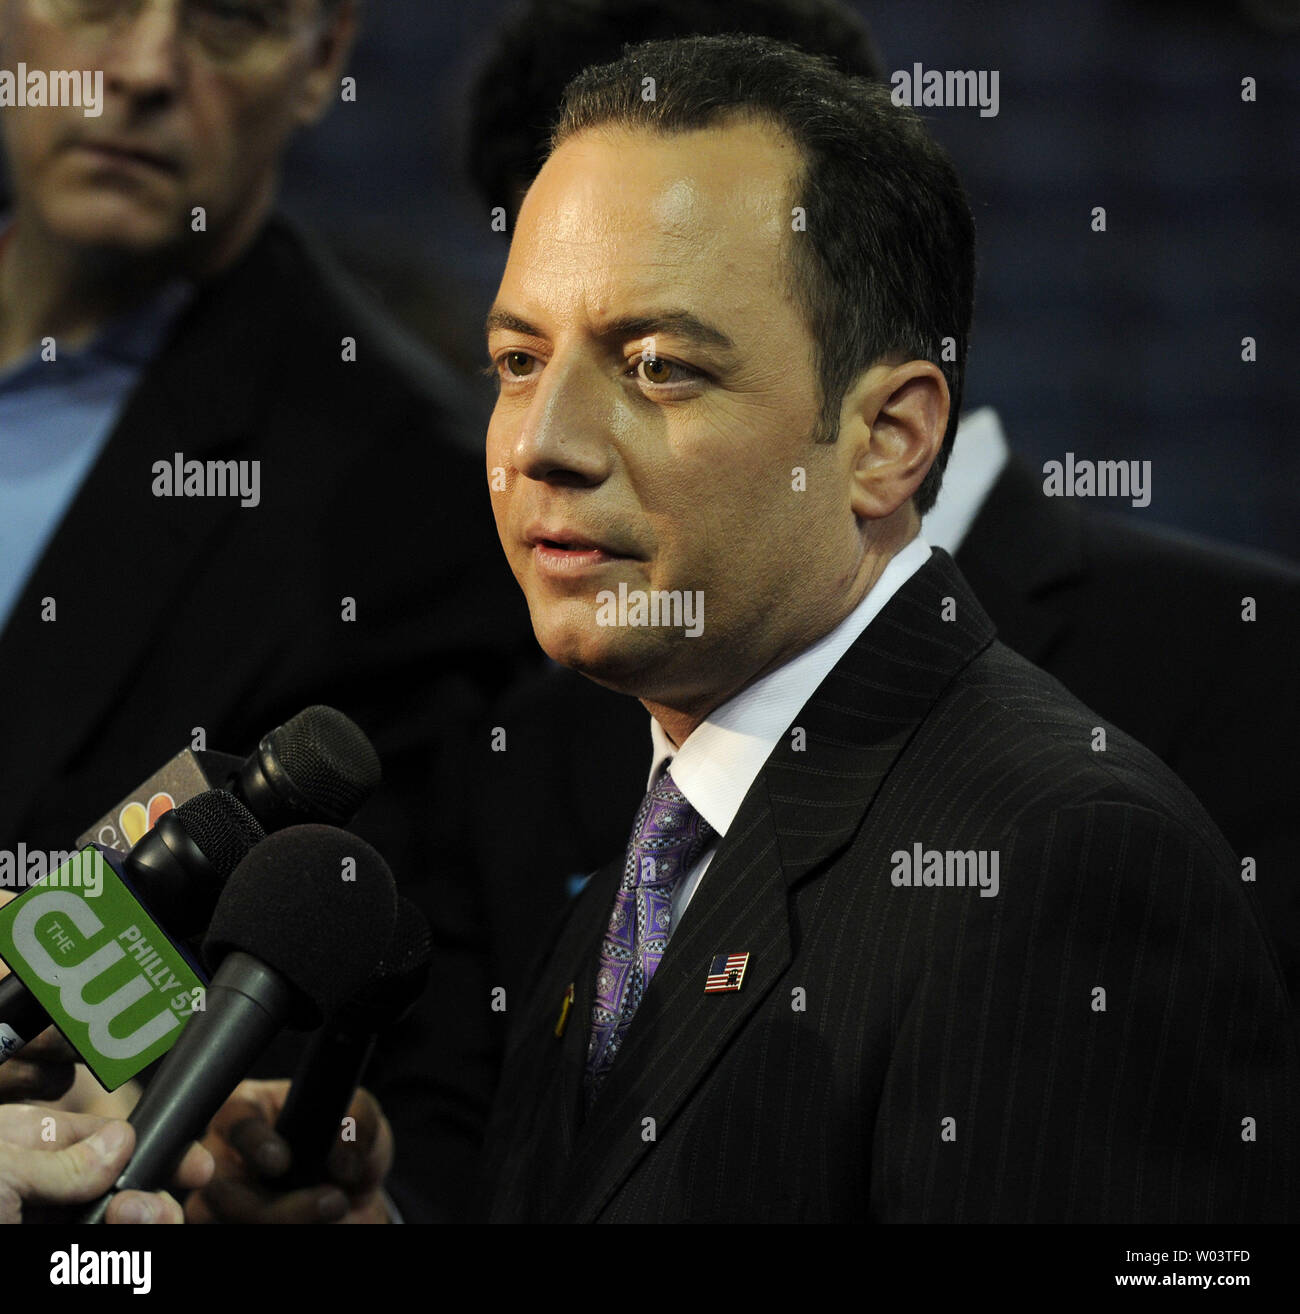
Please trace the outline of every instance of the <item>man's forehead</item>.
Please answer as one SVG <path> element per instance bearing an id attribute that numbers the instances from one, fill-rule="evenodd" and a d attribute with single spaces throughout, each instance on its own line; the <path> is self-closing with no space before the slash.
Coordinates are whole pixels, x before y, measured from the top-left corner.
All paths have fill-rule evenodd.
<path id="1" fill-rule="evenodd" d="M 732 239 L 746 244 L 779 238 L 789 222 L 790 184 L 799 156 L 789 139 L 762 122 L 729 120 L 704 129 L 668 134 L 611 126 L 581 132 L 562 143 L 547 161 L 525 199 L 516 231 L 541 228 L 549 241 L 581 247 L 625 235 L 631 240 L 657 239 L 670 257 L 672 245 L 720 244 Z"/>
<path id="2" fill-rule="evenodd" d="M 794 159 L 769 132 L 746 123 L 669 136 L 622 129 L 586 131 L 559 146 L 530 190 L 519 215 L 502 289 L 502 298 L 514 304 L 520 294 L 583 301 L 594 319 L 605 318 L 599 307 L 619 316 L 627 308 L 688 302 L 704 312 L 719 302 L 749 302 L 767 287 L 777 294 L 780 281 L 773 277 L 789 224 L 789 185 Z"/>

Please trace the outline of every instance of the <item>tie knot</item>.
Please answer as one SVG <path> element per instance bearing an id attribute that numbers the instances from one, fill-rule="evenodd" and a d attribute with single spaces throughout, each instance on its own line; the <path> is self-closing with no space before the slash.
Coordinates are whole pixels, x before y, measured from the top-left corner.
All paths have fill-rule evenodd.
<path id="1" fill-rule="evenodd" d="M 673 883 L 687 872 L 716 833 L 679 790 L 668 771 L 664 771 L 646 796 L 632 841 L 631 854 L 635 859 L 634 870 L 625 873 L 631 878 L 631 887 L 659 886 Z"/>

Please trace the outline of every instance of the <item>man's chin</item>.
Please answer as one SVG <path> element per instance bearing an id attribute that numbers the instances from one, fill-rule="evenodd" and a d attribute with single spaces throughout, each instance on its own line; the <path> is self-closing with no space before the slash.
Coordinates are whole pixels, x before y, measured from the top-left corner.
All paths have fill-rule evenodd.
<path id="1" fill-rule="evenodd" d="M 589 626 L 539 624 L 534 617 L 534 629 L 540 646 L 552 660 L 606 687 L 635 696 L 646 681 L 648 673 L 664 660 L 667 654 L 644 634 L 611 627 L 598 627 L 593 620 Z"/>
<path id="2" fill-rule="evenodd" d="M 156 209 L 130 197 L 96 191 L 82 200 L 78 198 L 55 207 L 48 223 L 51 232 L 71 246 L 107 255 L 118 254 L 125 258 L 145 258 L 162 254 L 178 248 L 188 227 L 173 212 Z"/>

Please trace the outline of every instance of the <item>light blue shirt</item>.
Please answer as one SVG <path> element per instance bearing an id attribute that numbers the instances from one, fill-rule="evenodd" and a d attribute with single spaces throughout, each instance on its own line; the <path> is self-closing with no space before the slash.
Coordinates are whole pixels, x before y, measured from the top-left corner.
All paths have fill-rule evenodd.
<path id="1" fill-rule="evenodd" d="M 143 371 L 155 355 L 174 318 L 189 297 L 190 285 L 174 282 L 137 309 L 111 322 L 85 348 L 66 352 L 55 345 L 55 360 L 43 360 L 40 346 L 0 375 L 0 630 L 6 625 L 33 570 L 105 445 Z"/>

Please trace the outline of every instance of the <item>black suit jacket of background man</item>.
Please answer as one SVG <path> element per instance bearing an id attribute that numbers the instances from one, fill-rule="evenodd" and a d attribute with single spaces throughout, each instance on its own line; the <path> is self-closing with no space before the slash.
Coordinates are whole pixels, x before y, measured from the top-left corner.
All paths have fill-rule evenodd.
<path id="1" fill-rule="evenodd" d="M 577 1221 L 1188 1221 L 1292 1218 L 1295 1207 L 1300 1068 L 1281 980 L 1233 854 L 1188 789 L 1146 749 L 1112 727 L 1098 751 L 1098 718 L 1042 672 L 993 639 L 993 627 L 949 557 L 939 551 L 895 595 L 794 718 L 807 746 L 786 735 L 755 780 L 671 941 L 589 1117 L 582 1119 L 582 1080 L 596 960 L 622 863 L 598 871 L 574 902 L 528 998 L 516 1011 L 489 1135 L 486 1172 L 494 1219 Z M 895 852 L 925 849 L 999 853 L 1000 891 L 895 885 Z M 740 991 L 705 994 L 705 977 L 717 954 L 750 953 Z M 561 1036 L 556 1026 L 570 982 L 577 997 Z"/>
<path id="2" fill-rule="evenodd" d="M 356 719 L 380 751 L 387 784 L 357 822 L 435 923 L 439 953 L 426 1005 L 439 1039 L 421 1051 L 415 1021 L 405 1024 L 381 1088 L 403 1092 L 387 1109 L 403 1147 L 402 1163 L 452 1215 L 459 1212 L 491 1091 L 492 1069 L 481 1045 L 455 1030 L 482 1005 L 476 893 L 449 880 L 448 821 L 465 809 L 457 752 L 481 705 L 537 654 L 526 614 L 493 532 L 482 462 L 469 454 L 483 423 L 456 376 L 414 347 L 313 248 L 281 221 L 271 221 L 236 267 L 199 292 L 132 395 L 95 466 L 38 564 L 0 641 L 0 846 L 62 849 L 204 728 L 209 748 L 242 755 L 268 730 L 312 702 L 328 702 Z M 179 452 L 187 459 L 261 461 L 261 505 L 245 509 L 233 498 L 156 498 L 152 465 Z M 41 621 L 41 599 L 55 599 L 57 620 Z M 355 598 L 356 621 L 343 620 L 343 598 Z M 355 340 L 355 363 L 344 361 L 344 338 Z"/>
<path id="3" fill-rule="evenodd" d="M 1300 732 L 1300 688 L 1291 671 L 1300 641 L 1300 573 L 1285 562 L 1141 524 L 1136 518 L 1085 510 L 1077 500 L 1044 498 L 1039 478 L 1014 456 L 989 494 L 955 558 L 1005 644 L 1057 678 L 1085 704 L 1147 746 L 1187 783 L 1236 852 L 1256 859 L 1256 889 L 1294 1001 L 1300 999 L 1300 809 L 1296 805 L 1296 744 Z M 512 752 L 481 757 L 485 797 L 515 799 L 515 826 L 481 825 L 478 836 L 497 930 L 493 980 L 515 987 L 528 963 L 535 926 L 555 920 L 566 901 L 565 879 L 591 871 L 622 849 L 643 792 L 651 753 L 646 712 L 636 700 L 609 691 L 562 667 L 532 675 L 505 699 L 493 717 L 509 733 Z M 1257 619 L 1241 619 L 1245 597 L 1256 599 Z"/>

